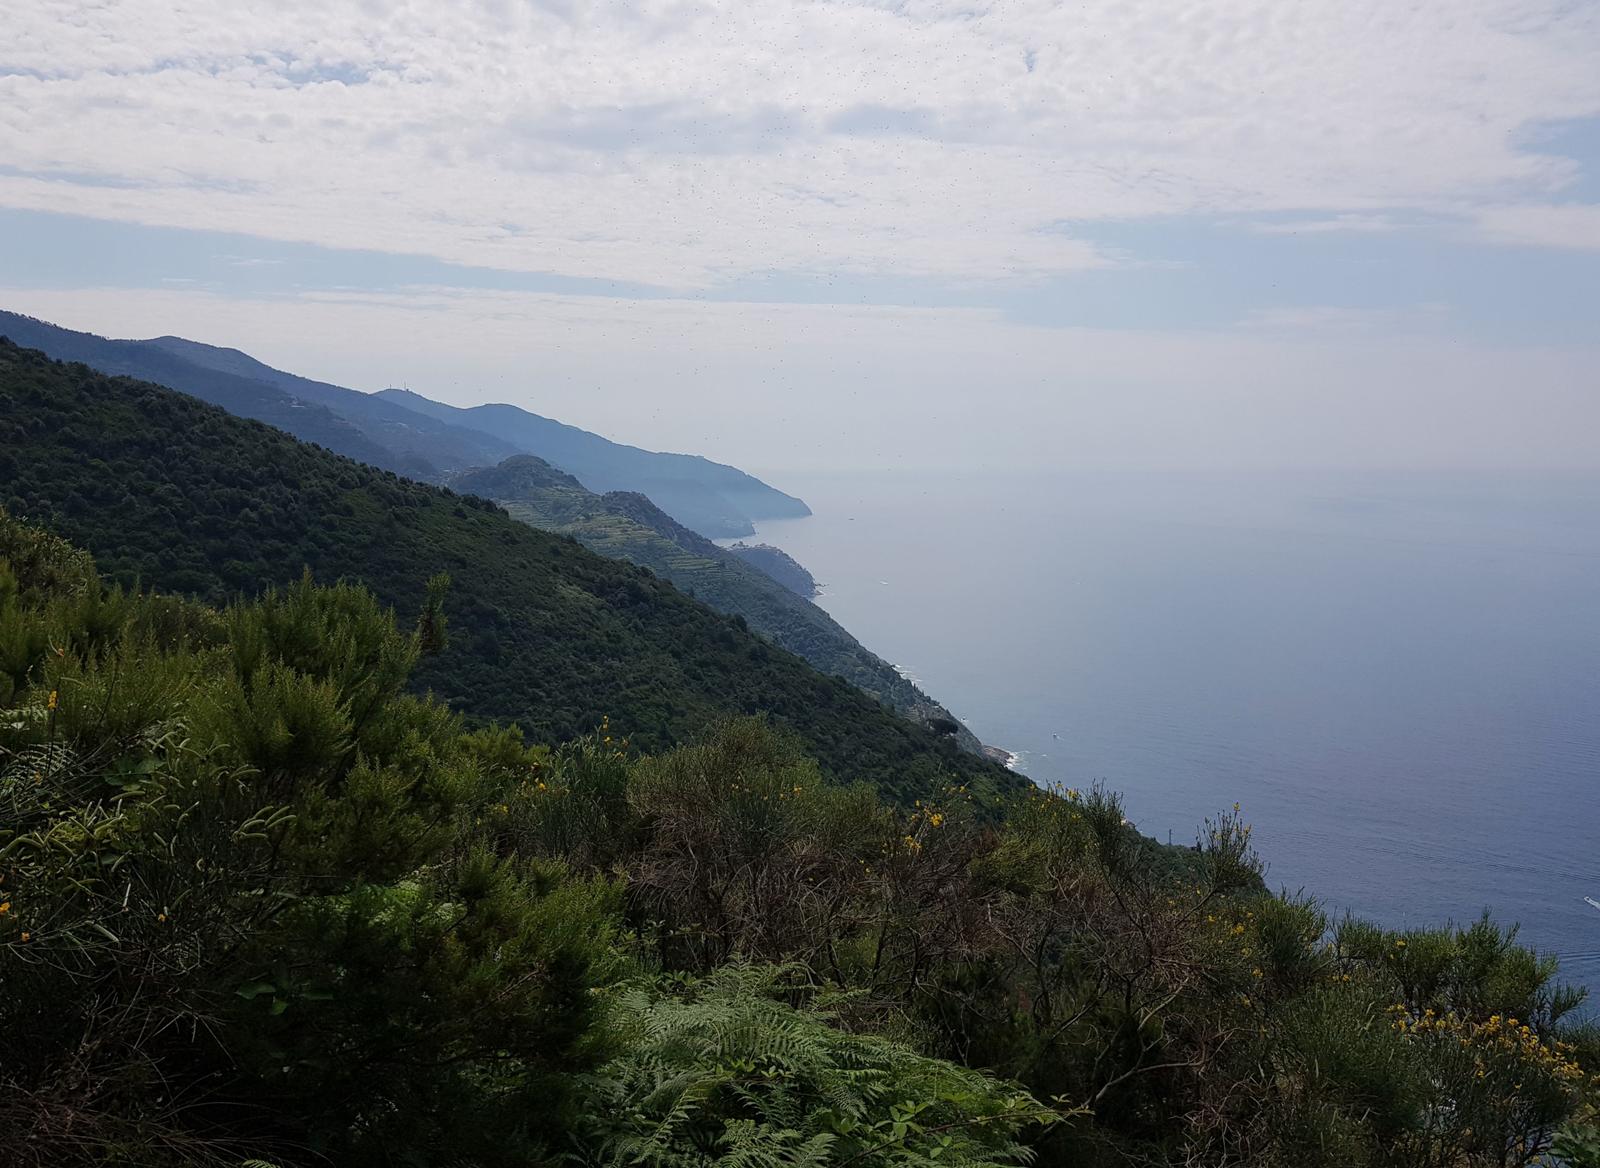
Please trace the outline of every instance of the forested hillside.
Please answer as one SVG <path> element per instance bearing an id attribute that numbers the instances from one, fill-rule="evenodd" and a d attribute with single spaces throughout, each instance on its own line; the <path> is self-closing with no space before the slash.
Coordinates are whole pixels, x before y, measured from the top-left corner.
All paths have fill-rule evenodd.
<path id="1" fill-rule="evenodd" d="M 982 745 L 953 715 L 859 642 L 824 611 L 756 566 L 673 520 L 643 495 L 627 491 L 596 495 L 573 478 L 532 456 L 522 455 L 491 468 L 469 471 L 450 480 L 458 490 L 496 500 L 516 518 L 542 529 L 569 535 L 596 552 L 646 567 L 715 610 L 745 619 L 750 628 L 798 655 L 822 672 L 843 678 L 907 717 L 926 724 L 955 727 L 956 740 L 965 749 L 978 752 Z"/>
<path id="2" fill-rule="evenodd" d="M 868 696 L 748 632 L 741 620 L 717 615 L 644 570 L 591 553 L 570 539 L 534 530 L 493 506 L 350 461 L 158 386 L 103 375 L 0 342 L 0 502 L 22 517 L 45 523 L 95 554 L 107 575 L 217 601 L 295 580 L 307 568 L 320 580 L 359 580 L 409 621 L 419 609 L 429 577 L 451 574 L 452 647 L 421 665 L 414 680 L 475 717 L 514 720 L 545 742 L 566 740 L 608 716 L 641 746 L 660 747 L 684 740 L 720 716 L 761 711 L 798 732 L 829 773 L 871 780 L 909 801 L 953 778 L 993 791 L 1023 789 L 1026 781 L 887 711 Z"/>

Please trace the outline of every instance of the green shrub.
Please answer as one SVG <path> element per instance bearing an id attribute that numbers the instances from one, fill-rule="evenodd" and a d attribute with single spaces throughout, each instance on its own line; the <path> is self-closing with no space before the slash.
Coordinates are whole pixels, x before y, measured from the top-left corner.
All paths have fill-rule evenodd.
<path id="1" fill-rule="evenodd" d="M 671 979 L 624 988 L 612 1005 L 611 1022 L 621 1054 L 588 1079 L 580 1141 L 582 1163 L 598 1165 L 648 1164 L 655 1168 L 854 1166 L 864 1168 L 1010 1165 L 1030 1159 L 1018 1138 L 1026 1128 L 1058 1118 L 1018 1088 L 875 1037 L 844 1032 L 816 1004 L 799 970 L 726 966 L 703 980 Z"/>

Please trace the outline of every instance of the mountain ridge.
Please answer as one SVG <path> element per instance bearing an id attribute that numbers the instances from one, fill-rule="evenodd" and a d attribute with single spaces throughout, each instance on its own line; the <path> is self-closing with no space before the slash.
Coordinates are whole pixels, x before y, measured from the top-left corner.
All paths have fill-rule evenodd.
<path id="1" fill-rule="evenodd" d="M 0 335 L 59 359 L 80 361 L 105 373 L 136 377 L 174 388 L 359 460 L 424 481 L 438 482 L 464 469 L 492 466 L 515 454 L 556 455 L 546 460 L 588 479 L 590 488 L 641 490 L 680 521 L 710 537 L 741 536 L 753 533 L 755 518 L 810 514 L 803 502 L 736 468 L 694 455 L 662 454 L 616 443 L 599 435 L 506 404 L 463 410 L 405 391 L 364 392 L 280 371 L 241 351 L 168 335 L 142 340 L 118 340 L 68 329 L 22 314 L 0 310 Z M 509 441 L 503 429 L 521 435 L 523 443 Z M 569 455 L 577 465 L 564 465 L 561 455 Z"/>

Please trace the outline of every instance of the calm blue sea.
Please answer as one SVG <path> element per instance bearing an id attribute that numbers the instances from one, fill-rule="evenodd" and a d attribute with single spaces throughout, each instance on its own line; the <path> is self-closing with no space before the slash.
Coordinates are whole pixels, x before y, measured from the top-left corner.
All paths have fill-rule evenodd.
<path id="1" fill-rule="evenodd" d="M 1600 479 L 1349 475 L 1094 475 L 962 477 L 889 474 L 780 479 L 813 505 L 814 517 L 766 524 L 759 536 L 790 551 L 826 586 L 820 603 L 870 647 L 912 675 L 987 741 L 1019 752 L 1019 768 L 1039 782 L 1104 783 L 1124 793 L 1128 815 L 1150 835 L 1189 843 L 1206 816 L 1241 802 L 1274 886 L 1311 891 L 1336 913 L 1347 909 L 1395 926 L 1474 918 L 1484 909 L 1521 924 L 1523 940 L 1562 957 L 1566 977 L 1600 991 L 1600 913 L 1582 900 L 1600 890 Z"/>

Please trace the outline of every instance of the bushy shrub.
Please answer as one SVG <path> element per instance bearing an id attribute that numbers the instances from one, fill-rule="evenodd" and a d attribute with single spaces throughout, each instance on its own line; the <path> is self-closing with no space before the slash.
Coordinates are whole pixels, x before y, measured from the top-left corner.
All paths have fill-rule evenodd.
<path id="1" fill-rule="evenodd" d="M 520 762 L 488 749 L 445 709 L 401 693 L 421 643 L 359 589 L 300 584 L 210 619 L 144 594 L 102 591 L 86 561 L 0 514 L 0 609 L 11 695 L 0 718 L 0 1119 L 8 1164 L 235 1162 L 246 1153 L 353 1164 L 432 1163 L 442 1148 L 473 1164 L 523 1164 L 546 1153 L 570 1124 L 570 1076 L 598 1058 L 595 990 L 619 976 L 620 890 L 602 878 L 570 879 L 558 863 L 493 853 L 482 822 L 522 778 Z"/>

